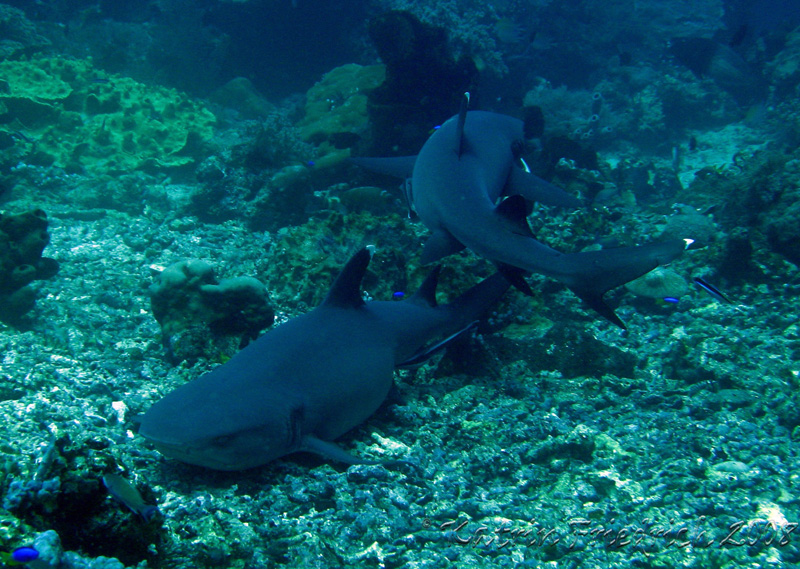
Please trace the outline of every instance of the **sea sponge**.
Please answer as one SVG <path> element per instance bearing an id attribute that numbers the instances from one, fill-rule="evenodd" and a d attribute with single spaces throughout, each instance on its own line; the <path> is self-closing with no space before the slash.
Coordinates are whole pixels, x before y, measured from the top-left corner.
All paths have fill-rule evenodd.
<path id="1" fill-rule="evenodd" d="M 626 284 L 625 288 L 636 295 L 655 299 L 674 298 L 678 298 L 684 295 L 688 292 L 688 286 L 684 278 L 670 268 L 658 267 L 657 268 L 642 276 Z"/>

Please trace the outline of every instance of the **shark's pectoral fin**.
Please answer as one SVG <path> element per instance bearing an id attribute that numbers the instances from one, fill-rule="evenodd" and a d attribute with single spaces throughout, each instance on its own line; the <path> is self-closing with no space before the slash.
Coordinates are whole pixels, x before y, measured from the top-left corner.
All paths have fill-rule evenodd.
<path id="1" fill-rule="evenodd" d="M 425 244 L 421 259 L 421 264 L 426 264 L 437 261 L 442 258 L 463 250 L 465 246 L 444 229 L 436 229 L 428 239 Z"/>
<path id="2" fill-rule="evenodd" d="M 350 454 L 343 450 L 333 443 L 325 441 L 311 435 L 307 435 L 302 438 L 301 444 L 298 450 L 309 452 L 322 456 L 324 458 L 351 465 L 356 464 L 376 464 L 377 461 L 361 459 Z"/>
<path id="3" fill-rule="evenodd" d="M 386 467 L 401 466 L 411 466 L 419 472 L 422 471 L 421 467 L 413 462 L 397 459 L 385 461 L 365 459 L 358 458 L 346 452 L 331 442 L 325 441 L 313 436 L 307 435 L 302 439 L 301 447 L 297 450 L 314 453 L 324 458 L 350 465 L 381 465 Z"/>
<path id="4" fill-rule="evenodd" d="M 416 156 L 404 156 L 400 157 L 360 157 L 350 158 L 351 162 L 372 171 L 400 178 L 406 178 L 411 177 L 416 159 Z"/>
<path id="5" fill-rule="evenodd" d="M 474 328 L 478 321 L 474 321 L 455 333 L 440 341 L 432 345 L 426 346 L 422 348 L 409 358 L 395 366 L 399 368 L 413 369 L 419 366 L 439 352 L 456 339 Z"/>
<path id="6" fill-rule="evenodd" d="M 558 187 L 520 168 L 513 167 L 506 184 L 505 193 L 510 196 L 520 195 L 527 200 L 548 205 L 577 208 L 583 205 L 581 201 Z"/>

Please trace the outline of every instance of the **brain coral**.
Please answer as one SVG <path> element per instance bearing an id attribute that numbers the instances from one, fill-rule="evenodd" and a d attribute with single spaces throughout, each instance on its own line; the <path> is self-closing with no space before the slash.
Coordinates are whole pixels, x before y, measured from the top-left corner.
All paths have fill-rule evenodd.
<path id="1" fill-rule="evenodd" d="M 30 145 L 29 155 L 36 155 L 38 164 L 54 164 L 70 171 L 112 175 L 138 169 L 155 171 L 193 165 L 195 159 L 193 155 L 202 140 L 211 138 L 215 117 L 202 106 L 175 90 L 141 83 L 129 78 L 105 75 L 93 68 L 90 62 L 59 57 L 40 57 L 31 60 L 0 61 L 0 76 L 6 79 L 0 90 L 0 132 L 24 134 L 17 143 Z"/>

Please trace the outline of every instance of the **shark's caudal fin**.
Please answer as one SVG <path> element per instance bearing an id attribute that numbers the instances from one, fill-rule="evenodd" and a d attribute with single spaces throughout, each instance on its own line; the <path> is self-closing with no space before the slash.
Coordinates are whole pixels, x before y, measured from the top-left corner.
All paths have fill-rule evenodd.
<path id="1" fill-rule="evenodd" d="M 603 295 L 610 290 L 626 283 L 678 257 L 686 247 L 685 240 L 671 240 L 634 247 L 627 247 L 569 254 L 562 257 L 564 263 L 567 267 L 567 274 L 560 279 L 578 296 L 582 299 L 593 309 L 619 327 L 625 329 L 624 323 L 603 300 Z"/>

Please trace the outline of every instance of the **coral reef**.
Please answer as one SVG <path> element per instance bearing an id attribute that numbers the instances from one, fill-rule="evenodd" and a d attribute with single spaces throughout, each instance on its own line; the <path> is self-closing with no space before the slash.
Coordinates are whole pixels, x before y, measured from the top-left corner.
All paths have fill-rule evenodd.
<path id="1" fill-rule="evenodd" d="M 124 77 L 105 75 L 86 61 L 53 56 L 21 60 L 0 60 L 0 74 L 7 78 L 7 87 L 0 95 L 0 131 L 14 138 L 16 148 L 6 149 L 15 152 L 20 161 L 41 165 L 54 164 L 70 172 L 85 172 L 94 175 L 115 175 L 139 169 L 151 172 L 174 172 L 187 167 L 191 170 L 202 143 L 213 134 L 214 116 L 201 105 L 174 90 L 156 86 L 149 86 Z"/>
<path id="2" fill-rule="evenodd" d="M 368 93 L 379 86 L 385 79 L 385 67 L 381 65 L 363 66 L 355 64 L 347 64 L 329 71 L 306 94 L 305 115 L 298 125 L 302 139 L 317 146 L 316 168 L 323 168 L 337 163 L 349 156 L 349 149 L 361 138 L 367 135 L 369 127 L 367 109 Z"/>
<path id="3" fill-rule="evenodd" d="M 775 28 L 736 51 L 771 83 L 768 104 L 741 109 L 719 78 L 699 77 L 667 55 L 666 39 L 684 36 L 728 42 L 718 0 L 692 2 L 453 0 L 431 3 L 390 0 L 346 3 L 157 0 L 153 2 L 18 2 L 29 15 L 0 5 L 0 195 L 5 209 L 46 233 L 45 210 L 51 221 L 50 246 L 61 263 L 56 279 L 31 282 L 9 294 L 42 292 L 24 326 L 0 326 L 0 551 L 34 544 L 47 564 L 61 569 L 343 567 L 733 567 L 800 566 L 796 536 L 800 426 L 800 294 L 796 266 L 800 259 L 800 100 L 798 96 L 798 33 Z M 559 282 L 532 276 L 532 298 L 511 290 L 493 314 L 424 366 L 395 373 L 395 392 L 372 420 L 335 442 L 353 455 L 413 463 L 343 465 L 298 453 L 260 469 L 232 474 L 197 470 L 165 459 L 136 435 L 136 418 L 166 393 L 206 372 L 239 349 L 242 335 L 257 333 L 251 317 L 274 309 L 277 324 L 319 303 L 342 264 L 362 245 L 377 248 L 362 288 L 364 298 L 403 298 L 432 270 L 418 262 L 428 230 L 407 218 L 397 186 L 350 172 L 341 158 L 372 143 L 368 91 L 383 83 L 387 67 L 334 67 L 348 61 L 376 62 L 363 25 L 384 6 L 411 11 L 430 29 L 446 30 L 448 57 L 486 65 L 474 101 L 477 108 L 518 115 L 521 100 L 543 112 L 525 158 L 534 170 L 593 205 L 572 212 L 535 205 L 528 222 L 537 238 L 562 251 L 581 251 L 674 237 L 694 237 L 694 246 L 665 270 L 674 278 L 706 277 L 732 301 L 724 304 L 694 285 L 676 303 L 666 304 L 619 289 L 606 295 L 630 328 L 625 336 L 594 319 Z M 496 269 L 464 250 L 443 260 L 438 293 L 441 302 Z M 146 523 L 110 498 L 100 480 L 111 472 L 123 474 L 163 514 Z M 154 271 L 184 261 L 174 279 L 187 287 L 157 307 L 147 293 Z M 23 280 L 47 275 L 43 234 L 33 231 Z M 253 313 L 232 302 L 209 268 L 221 275 L 252 275 L 241 288 Z M 211 92 L 235 77 L 207 103 L 108 72 Z M 353 46 L 292 54 L 294 36 L 316 35 Z M 9 251 L 0 235 L 0 288 L 8 285 Z M 165 355 L 155 314 L 172 332 L 173 353 Z M 407 138 L 424 137 L 437 121 L 424 119 Z M 214 334 L 224 311 L 236 334 Z M 302 97 L 322 68 L 333 72 Z M 686 547 L 674 547 L 681 534 L 696 541 Z M 320 13 L 331 36 L 319 34 Z M 412 113 L 393 115 L 401 127 Z"/>
<path id="4" fill-rule="evenodd" d="M 50 41 L 38 32 L 35 25 L 26 17 L 24 12 L 7 4 L 0 4 L 0 27 L 3 31 L 3 35 L 0 39 L 0 60 L 13 58 L 45 49 L 50 45 Z"/>
<path id="5" fill-rule="evenodd" d="M 323 166 L 316 166 L 317 147 L 303 140 L 301 129 L 293 125 L 285 111 L 275 110 L 258 121 L 246 120 L 220 133 L 211 146 L 214 151 L 196 168 L 195 175 L 201 185 L 191 190 L 189 210 L 203 220 L 217 222 L 238 218 L 248 220 L 254 229 L 276 229 L 287 224 L 303 223 L 308 215 L 313 197 L 312 180 L 324 174 L 326 162 L 323 158 Z M 323 152 L 330 149 L 324 144 Z"/>
<path id="6" fill-rule="evenodd" d="M 15 215 L 0 214 L 0 320 L 7 322 L 16 322 L 26 313 L 33 308 L 37 292 L 28 286 L 32 281 L 51 278 L 58 271 L 59 265 L 54 259 L 42 257 L 43 251 L 51 240 L 47 230 L 48 221 L 45 212 L 39 209 Z"/>
<path id="7" fill-rule="evenodd" d="M 452 42 L 455 58 L 467 57 L 476 59 L 482 69 L 489 69 L 501 75 L 507 71 L 501 51 L 496 40 L 497 36 L 494 26 L 500 19 L 493 5 L 469 0 L 448 0 L 431 3 L 419 3 L 407 0 L 376 0 L 386 10 L 407 12 L 426 25 L 444 29 Z"/>
<path id="8" fill-rule="evenodd" d="M 471 58 L 453 55 L 445 28 L 424 23 L 411 13 L 403 11 L 389 11 L 370 20 L 369 33 L 372 42 L 386 66 L 386 77 L 382 84 L 369 93 L 369 111 L 372 130 L 369 153 L 373 155 L 414 154 L 424 143 L 431 129 L 453 115 L 459 107 L 464 92 L 471 91 L 477 82 L 478 70 Z"/>

